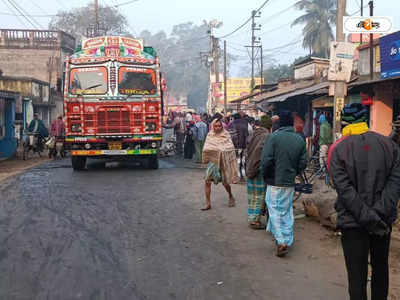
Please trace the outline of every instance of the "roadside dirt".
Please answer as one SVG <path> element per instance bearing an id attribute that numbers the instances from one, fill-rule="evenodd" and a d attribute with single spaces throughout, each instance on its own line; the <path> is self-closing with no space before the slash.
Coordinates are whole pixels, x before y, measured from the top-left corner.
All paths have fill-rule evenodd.
<path id="1" fill-rule="evenodd" d="M 43 156 L 41 158 L 37 157 L 26 160 L 25 161 L 18 157 L 19 158 L 14 158 L 2 161 L 0 161 L 0 182 L 2 182 L 27 170 L 50 160 L 47 157 Z"/>

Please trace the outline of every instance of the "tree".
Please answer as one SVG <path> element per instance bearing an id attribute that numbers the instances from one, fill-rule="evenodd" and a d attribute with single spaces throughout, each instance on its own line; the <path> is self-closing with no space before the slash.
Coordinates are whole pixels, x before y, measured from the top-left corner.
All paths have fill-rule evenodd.
<path id="1" fill-rule="evenodd" d="M 334 39 L 333 31 L 331 26 L 336 24 L 336 0 L 301 0 L 296 3 L 296 9 L 305 11 L 305 14 L 295 19 L 291 26 L 295 26 L 304 23 L 303 32 L 303 48 L 310 49 L 310 54 L 321 56 L 327 58 L 329 54 L 330 41 Z"/>
<path id="2" fill-rule="evenodd" d="M 79 41 L 84 36 L 86 36 L 87 29 L 94 25 L 94 4 L 89 4 L 85 7 L 75 8 L 69 11 L 59 11 L 57 15 L 52 18 L 48 26 L 50 30 L 61 30 L 71 34 Z M 100 27 L 105 29 L 108 34 L 120 34 L 129 35 L 129 34 L 126 28 L 128 24 L 126 17 L 119 12 L 116 8 L 108 6 L 103 6 L 99 5 L 99 9 L 98 11 Z"/>

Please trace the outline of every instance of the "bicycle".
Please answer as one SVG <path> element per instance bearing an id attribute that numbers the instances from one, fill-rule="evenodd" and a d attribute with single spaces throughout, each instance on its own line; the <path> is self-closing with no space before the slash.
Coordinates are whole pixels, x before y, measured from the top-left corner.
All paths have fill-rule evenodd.
<path id="1" fill-rule="evenodd" d="M 295 192 L 293 202 L 297 201 L 303 193 L 306 194 L 312 194 L 313 190 L 313 183 L 316 178 L 320 178 L 324 179 L 327 186 L 330 186 L 329 175 L 326 162 L 324 160 L 324 166 L 320 167 L 319 158 L 316 154 L 310 158 L 308 165 L 305 170 L 299 174 L 296 178 L 295 187 Z"/>

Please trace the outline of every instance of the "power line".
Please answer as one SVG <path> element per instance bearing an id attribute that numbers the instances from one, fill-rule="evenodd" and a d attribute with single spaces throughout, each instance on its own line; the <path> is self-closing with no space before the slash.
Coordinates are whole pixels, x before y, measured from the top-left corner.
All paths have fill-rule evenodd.
<path id="1" fill-rule="evenodd" d="M 262 23 L 262 25 L 265 25 L 266 24 L 275 18 L 290 10 L 295 7 L 296 4 L 292 4 L 292 5 L 283 10 L 276 13 L 272 15 L 267 18 L 266 22 Z"/>
<path id="2" fill-rule="evenodd" d="M 16 16 L 19 22 L 25 27 L 27 27 L 26 23 L 20 18 L 21 17 L 13 14 L 9 14 L 15 16 Z M 10 7 L 6 0 L 2 0 L 2 1 L 9 10 L 12 11 L 12 7 L 11 9 Z"/>
<path id="3" fill-rule="evenodd" d="M 252 16 L 251 16 L 241 25 L 233 31 L 232 32 L 221 37 L 218 38 L 223 39 L 227 37 L 232 35 L 241 29 L 246 25 L 252 20 Z M 267 0 L 254 12 L 257 13 L 271 0 Z"/>
<path id="4" fill-rule="evenodd" d="M 28 18 L 25 13 L 13 0 L 8 0 L 8 1 L 14 8 L 17 12 L 21 14 L 21 16 L 31 24 L 35 29 L 39 29 L 41 27 L 39 23 L 39 28 L 38 27 L 36 23 L 36 25 L 33 23 L 37 22 L 33 19 Z"/>
<path id="5" fill-rule="evenodd" d="M 293 41 L 287 44 L 283 45 L 273 48 L 268 49 L 264 49 L 263 52 L 265 51 L 266 52 L 278 50 L 283 48 L 297 44 L 303 41 L 301 40 L 303 39 L 298 39 L 300 40 Z"/>
<path id="6" fill-rule="evenodd" d="M 138 0 L 133 0 L 129 1 L 115 5 L 113 6 L 117 8 L 118 7 L 130 4 L 136 2 L 140 1 Z"/>

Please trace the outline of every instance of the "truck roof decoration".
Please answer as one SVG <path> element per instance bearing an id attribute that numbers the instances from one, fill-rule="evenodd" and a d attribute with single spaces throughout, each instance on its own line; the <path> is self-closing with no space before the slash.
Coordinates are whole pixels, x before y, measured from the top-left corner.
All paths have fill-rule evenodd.
<path id="1" fill-rule="evenodd" d="M 143 39 L 136 39 L 127 37 L 109 36 L 104 36 L 100 37 L 96 37 L 83 40 L 81 45 L 78 46 L 75 53 L 70 57 L 73 59 L 109 57 L 123 58 L 134 57 L 146 59 L 151 60 L 155 58 L 156 54 L 155 50 L 151 47 L 143 47 Z"/>

